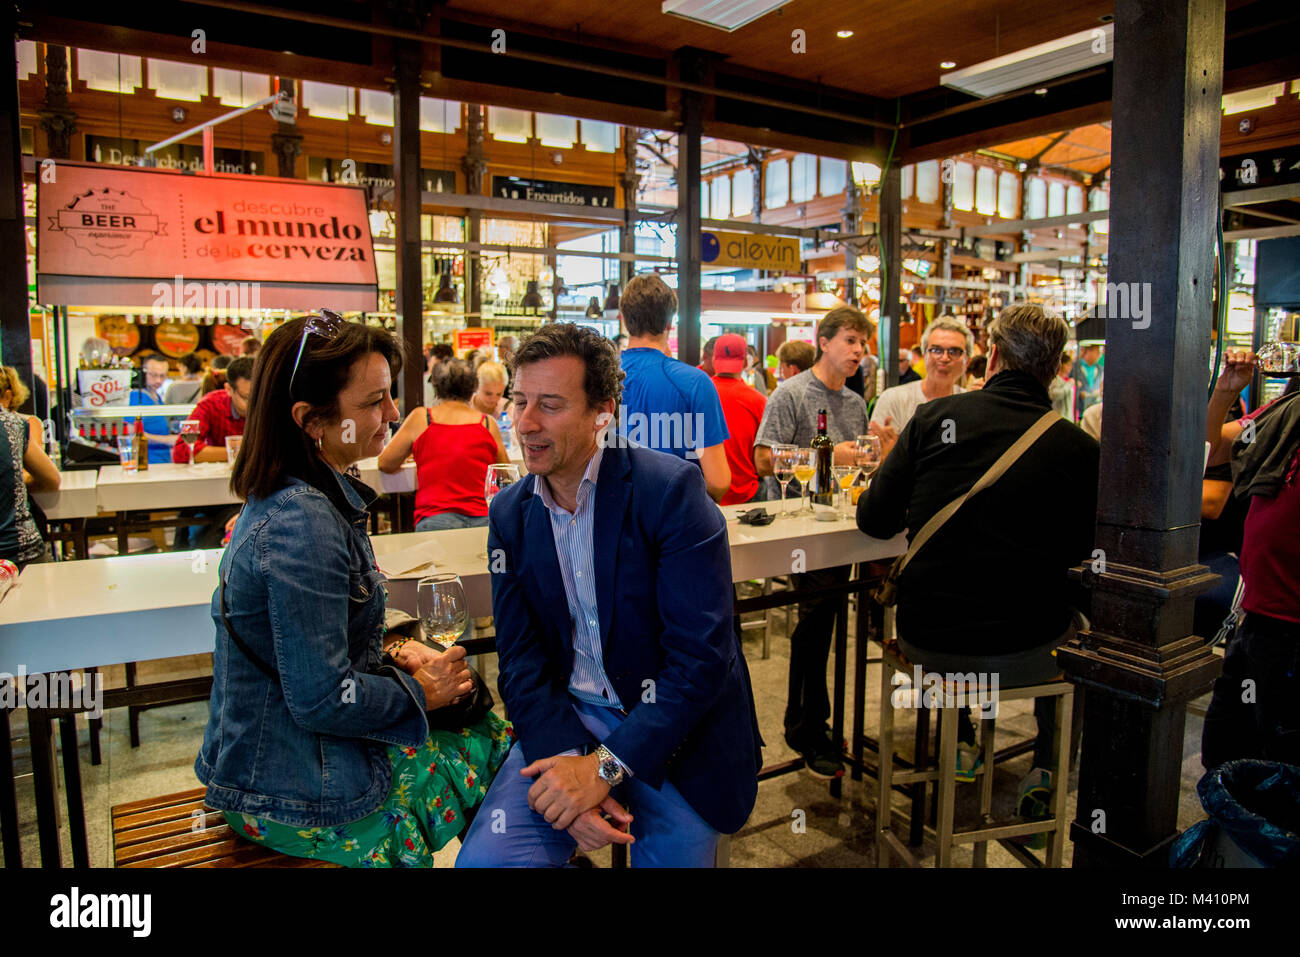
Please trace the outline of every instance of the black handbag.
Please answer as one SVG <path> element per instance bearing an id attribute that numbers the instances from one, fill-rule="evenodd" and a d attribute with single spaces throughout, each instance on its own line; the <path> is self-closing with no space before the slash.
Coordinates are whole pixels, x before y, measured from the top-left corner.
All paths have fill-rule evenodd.
<path id="1" fill-rule="evenodd" d="M 494 699 L 476 669 L 469 668 L 474 687 L 473 691 L 457 703 L 433 710 L 426 711 L 426 717 L 430 730 L 458 731 L 479 723 L 495 705 Z M 280 684 L 279 674 L 245 643 L 235 630 L 228 619 L 224 595 L 225 579 L 221 576 L 219 584 L 219 603 L 222 620 L 228 634 L 245 657 L 274 683 Z"/>

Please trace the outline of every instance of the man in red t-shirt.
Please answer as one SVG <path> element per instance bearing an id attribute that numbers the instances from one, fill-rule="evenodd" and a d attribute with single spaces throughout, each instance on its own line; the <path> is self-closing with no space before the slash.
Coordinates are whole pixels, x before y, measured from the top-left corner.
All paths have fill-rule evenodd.
<path id="1" fill-rule="evenodd" d="M 714 372 L 711 378 L 717 389 L 730 436 L 723 445 L 732 478 L 731 485 L 720 501 L 721 505 L 745 503 L 754 499 L 760 486 L 754 460 L 754 440 L 765 409 L 765 397 L 743 382 L 741 375 L 746 365 L 747 345 L 743 336 L 728 334 L 717 338 L 712 355 Z"/>
<path id="2" fill-rule="evenodd" d="M 227 460 L 225 440 L 228 436 L 242 436 L 244 431 L 254 363 L 254 356 L 241 356 L 232 361 L 226 371 L 226 381 L 223 387 L 207 394 L 196 405 L 191 417 L 201 422 L 199 438 L 194 447 L 195 462 L 218 462 Z M 172 462 L 182 464 L 189 462 L 189 450 L 184 442 L 177 441 L 172 451 Z"/>

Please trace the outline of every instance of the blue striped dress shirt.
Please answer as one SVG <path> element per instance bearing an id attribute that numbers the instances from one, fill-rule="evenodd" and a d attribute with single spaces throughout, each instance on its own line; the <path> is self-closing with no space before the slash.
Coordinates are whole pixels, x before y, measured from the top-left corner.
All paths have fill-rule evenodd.
<path id="1" fill-rule="evenodd" d="M 545 477 L 539 477 L 535 484 L 535 492 L 549 512 L 558 563 L 563 581 L 571 620 L 574 661 L 569 690 L 574 697 L 594 705 L 621 708 L 621 703 L 604 670 L 594 571 L 594 496 L 603 450 L 599 445 L 589 463 L 576 495 L 577 509 L 572 514 L 556 502 Z"/>

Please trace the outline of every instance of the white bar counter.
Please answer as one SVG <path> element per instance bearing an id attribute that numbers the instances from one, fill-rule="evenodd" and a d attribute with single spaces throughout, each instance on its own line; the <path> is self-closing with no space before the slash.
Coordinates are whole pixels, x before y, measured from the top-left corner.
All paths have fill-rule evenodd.
<path id="1" fill-rule="evenodd" d="M 66 520 L 95 517 L 98 513 L 97 500 L 98 471 L 93 469 L 60 471 L 61 484 L 57 491 L 33 493 L 33 498 L 50 520 Z"/>
<path id="2" fill-rule="evenodd" d="M 114 512 L 141 510 L 163 510 L 193 507 L 235 504 L 241 502 L 229 490 L 231 467 L 227 462 L 202 462 L 191 464 L 162 463 L 150 465 L 146 471 L 125 472 L 121 466 L 105 466 L 100 469 L 97 487 L 99 509 Z"/>

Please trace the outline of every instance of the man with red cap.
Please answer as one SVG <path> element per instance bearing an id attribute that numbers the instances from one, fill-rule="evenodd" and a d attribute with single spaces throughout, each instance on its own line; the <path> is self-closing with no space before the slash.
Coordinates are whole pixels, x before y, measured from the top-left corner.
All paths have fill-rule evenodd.
<path id="1" fill-rule="evenodd" d="M 760 487 L 760 482 L 754 462 L 754 440 L 765 409 L 766 399 L 756 390 L 745 383 L 742 378 L 747 359 L 747 342 L 739 334 L 727 334 L 716 338 L 712 355 L 714 373 L 711 378 L 717 389 L 730 436 L 723 445 L 732 478 L 730 487 L 720 501 L 721 505 L 745 503 L 755 499 Z"/>

